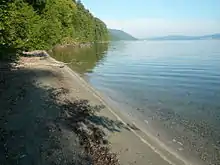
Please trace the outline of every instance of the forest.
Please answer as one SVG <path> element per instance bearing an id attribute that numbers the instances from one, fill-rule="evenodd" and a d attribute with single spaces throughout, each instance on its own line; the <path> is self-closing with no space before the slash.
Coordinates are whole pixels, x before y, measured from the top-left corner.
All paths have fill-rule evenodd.
<path id="1" fill-rule="evenodd" d="M 22 51 L 39 50 L 47 50 L 51 48 L 57 44 L 66 44 L 88 42 L 105 41 L 109 40 L 109 33 L 105 23 L 91 14 L 90 11 L 85 8 L 81 1 L 69 0 L 1 0 L 0 5 L 0 59 L 9 59 L 13 57 L 17 54 Z"/>

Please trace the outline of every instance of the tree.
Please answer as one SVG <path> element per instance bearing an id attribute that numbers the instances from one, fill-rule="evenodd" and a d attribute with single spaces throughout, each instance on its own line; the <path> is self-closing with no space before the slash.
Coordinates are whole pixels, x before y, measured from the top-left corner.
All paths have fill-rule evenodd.
<path id="1" fill-rule="evenodd" d="M 89 42 L 107 40 L 108 38 L 108 31 L 105 24 L 99 19 L 94 17 L 83 5 L 81 1 L 65 0 L 2 0 L 0 3 L 0 48 L 5 51 L 6 49 L 2 49 L 3 47 L 12 50 L 12 49 L 21 50 L 49 49 L 56 44 L 60 44 L 70 42 Z"/>

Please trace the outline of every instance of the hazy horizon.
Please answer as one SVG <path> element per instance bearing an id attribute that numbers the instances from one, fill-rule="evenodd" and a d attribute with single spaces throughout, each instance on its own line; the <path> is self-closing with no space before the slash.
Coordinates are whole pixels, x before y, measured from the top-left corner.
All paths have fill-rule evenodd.
<path id="1" fill-rule="evenodd" d="M 109 28 L 122 30 L 138 38 L 158 37 L 159 36 L 176 35 L 197 36 L 211 34 L 220 33 L 220 11 L 217 6 L 220 6 L 220 0 L 212 0 L 208 1 L 204 0 L 196 0 L 192 1 L 188 0 L 182 0 L 178 1 L 170 0 L 157 0 L 153 1 L 147 0 L 140 0 L 128 2 L 124 0 L 119 1 L 113 0 L 109 1 L 89 0 L 82 0 L 86 7 L 97 17 L 104 21 Z"/>
<path id="2" fill-rule="evenodd" d="M 184 34 L 170 34 L 158 35 L 152 36 L 142 37 L 144 36 L 137 37 L 133 35 L 127 31 L 124 30 L 119 28 L 109 28 L 108 26 L 108 29 L 120 30 L 124 32 L 129 34 L 138 39 L 145 39 L 150 38 L 148 39 L 152 38 L 163 37 L 174 36 L 178 36 L 193 37 L 201 37 L 199 36 L 203 37 L 201 36 L 211 35 L 220 34 L 220 30 L 219 32 L 211 33 L 206 33 L 197 35 L 193 35 L 192 33 L 192 35 Z"/>

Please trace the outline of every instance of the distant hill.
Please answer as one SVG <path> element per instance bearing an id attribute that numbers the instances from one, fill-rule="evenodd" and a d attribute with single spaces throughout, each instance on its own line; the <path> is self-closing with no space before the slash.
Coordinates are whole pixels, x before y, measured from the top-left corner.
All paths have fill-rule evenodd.
<path id="1" fill-rule="evenodd" d="M 115 41 L 124 40 L 136 40 L 138 39 L 129 34 L 121 30 L 113 29 L 108 29 L 109 31 L 111 40 Z"/>
<path id="2" fill-rule="evenodd" d="M 177 35 L 173 35 L 158 37 L 146 38 L 146 40 L 198 40 L 213 39 L 220 39 L 220 33 L 218 34 L 205 35 L 201 36 L 189 36 Z"/>

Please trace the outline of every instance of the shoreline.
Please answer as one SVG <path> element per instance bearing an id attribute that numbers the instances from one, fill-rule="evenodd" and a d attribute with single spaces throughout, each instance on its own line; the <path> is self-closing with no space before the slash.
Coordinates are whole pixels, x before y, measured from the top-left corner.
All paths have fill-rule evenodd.
<path id="1" fill-rule="evenodd" d="M 120 164 L 127 164 L 131 163 L 140 165 L 144 165 L 147 163 L 155 165 L 159 164 L 168 165 L 178 165 L 191 164 L 184 160 L 173 153 L 171 154 L 169 150 L 157 139 L 144 130 L 140 126 L 139 128 L 139 123 L 135 123 L 127 116 L 114 107 L 107 103 L 103 96 L 82 78 L 76 72 L 71 69 L 64 63 L 60 62 L 49 56 L 43 59 L 38 57 L 23 58 L 28 60 L 24 62 L 17 68 L 24 68 L 34 70 L 41 70 L 43 69 L 53 73 L 51 78 L 47 75 L 42 81 L 44 83 L 48 83 L 48 80 L 43 80 L 46 79 L 54 79 L 54 82 L 49 82 L 50 87 L 54 83 L 70 91 L 70 95 L 80 99 L 88 100 L 92 105 L 104 105 L 105 107 L 102 111 L 98 112 L 98 116 L 106 118 L 111 123 L 104 123 L 104 126 L 111 127 L 111 131 L 107 130 L 101 126 L 103 130 L 107 131 L 107 138 L 110 144 L 111 151 L 114 153 L 117 153 Z M 109 126 L 113 122 L 121 123 L 119 125 Z M 60 74 L 63 79 L 58 81 L 59 77 Z M 67 96 L 70 100 L 72 97 Z M 58 88 L 55 85 L 54 88 Z M 38 59 L 37 62 L 34 60 Z"/>
<path id="2" fill-rule="evenodd" d="M 137 124 L 137 130 L 131 128 L 131 132 L 145 145 L 146 145 L 151 148 L 152 152 L 154 152 L 158 154 L 162 159 L 172 165 L 187 164 L 192 164 L 184 160 L 172 151 L 160 141 L 157 137 L 150 134 L 143 129 L 143 127 L 139 127 L 139 123 L 132 122 L 131 117 L 130 119 L 128 115 L 123 114 L 117 109 L 114 108 L 108 103 L 106 101 L 100 93 L 96 90 L 74 71 L 72 69 L 65 65 L 64 69 L 72 76 L 76 78 L 76 82 L 77 81 L 82 84 L 82 86 L 86 89 L 104 105 L 105 105 L 107 109 L 117 120 L 121 122 L 125 125 L 134 125 L 135 128 Z M 50 60 L 54 62 L 61 62 L 56 60 L 50 56 Z M 154 145 L 148 142 L 151 141 Z M 148 139 L 149 141 L 145 140 Z"/>
<path id="3" fill-rule="evenodd" d="M 120 104 L 118 109 L 112 108 L 115 110 L 117 109 L 117 113 L 120 112 L 126 115 L 129 114 L 132 118 L 137 117 L 138 122 L 142 122 L 142 126 L 147 129 L 148 134 L 148 128 L 152 129 L 154 137 L 156 137 L 176 153 L 180 155 L 187 160 L 196 164 L 201 161 L 205 164 L 215 163 L 218 162 L 218 151 L 214 148 L 218 148 L 218 143 L 212 143 L 218 136 L 215 134 L 209 138 L 207 137 L 211 132 L 215 130 L 214 128 L 208 129 L 205 124 L 203 131 L 199 125 L 195 125 L 196 129 L 192 129 L 193 125 L 201 123 L 195 119 L 195 124 L 192 120 L 190 123 L 191 116 L 188 121 L 186 116 L 178 116 L 178 112 L 177 114 L 173 113 L 180 109 L 185 107 L 182 106 L 178 107 L 168 107 L 173 104 L 176 104 L 175 100 L 170 100 L 170 104 L 165 105 L 161 107 L 162 104 L 154 102 L 154 104 L 142 102 L 142 97 L 140 97 L 138 101 L 131 92 L 131 98 L 129 94 L 130 89 L 125 87 L 126 91 L 123 94 L 124 87 L 117 92 L 118 87 L 124 86 L 116 83 L 122 81 L 123 83 L 132 89 L 134 88 L 141 91 L 141 87 L 135 86 L 139 83 L 131 83 L 126 84 L 125 79 L 119 77 L 119 80 L 115 75 L 118 75 L 117 72 L 112 71 L 108 64 L 117 68 L 123 67 L 118 65 L 117 61 L 109 62 L 108 59 L 114 58 L 106 53 L 107 55 L 101 61 L 101 66 L 99 60 L 94 66 L 94 70 L 88 71 L 84 70 L 83 72 L 78 71 L 78 68 L 84 68 L 80 66 L 68 65 L 72 69 L 76 72 L 98 91 L 101 92 L 102 96 L 107 96 L 111 100 L 115 101 L 116 104 Z M 75 52 L 73 51 L 63 50 L 63 54 L 67 54 L 67 57 L 62 55 L 62 51 L 62 50 L 57 51 L 53 57 L 60 61 L 67 62 L 71 61 L 71 58 L 81 60 L 77 56 L 85 53 L 77 53 L 76 57 L 72 56 L 68 56 L 70 52 Z M 143 101 L 147 96 L 150 101 L 152 97 L 147 94 L 143 96 Z M 125 72 L 125 78 L 133 77 L 133 75 L 129 75 Z M 135 112 L 143 112 L 141 116 L 136 116 L 138 114 Z M 113 75 L 107 75 L 108 77 L 104 77 L 110 72 L 115 74 Z M 162 86 L 159 86 L 160 89 L 156 88 L 153 90 L 160 90 Z M 201 136 L 199 136 L 200 132 L 197 132 L 198 129 L 203 135 Z M 144 120 L 147 119 L 148 127 Z M 87 53 L 82 59 L 86 59 Z M 182 103 L 186 100 L 178 100 Z M 188 106 L 186 103 L 186 107 L 192 108 L 194 107 Z M 157 99 L 162 99 L 160 95 Z M 185 108 L 186 112 L 191 109 L 186 109 Z M 140 96 L 142 96 L 142 92 L 140 92 Z M 92 58 L 94 53 L 91 53 Z M 143 90 L 146 87 L 142 86 Z M 105 98 L 104 99 L 105 101 L 109 101 Z M 112 51 L 110 46 L 110 52 Z M 136 82 L 140 80 L 134 80 Z M 135 100 L 131 100 L 132 97 Z M 214 108 L 212 105 L 210 108 Z M 138 77 L 140 75 L 137 73 Z M 153 127 L 149 128 L 151 127 L 153 123 Z M 203 138 L 204 134 L 206 136 Z M 153 98 L 156 100 L 157 98 Z M 111 101 L 110 104 L 112 106 Z"/>
<path id="4" fill-rule="evenodd" d="M 147 139 L 152 142 L 152 144 L 156 144 L 155 146 L 159 146 L 159 148 L 161 147 L 183 162 L 188 165 L 206 165 L 204 164 L 206 163 L 199 159 L 198 155 L 195 155 L 195 153 L 188 150 L 189 149 L 183 142 L 179 141 L 178 136 L 168 129 L 164 129 L 163 125 L 159 120 L 155 120 L 150 117 L 146 116 L 142 116 L 143 114 L 137 111 L 133 112 L 131 111 L 133 110 L 126 106 L 128 105 L 120 105 L 120 103 L 111 100 L 111 98 L 107 98 L 111 103 L 115 104 L 115 107 L 120 107 L 116 109 L 123 111 L 123 116 L 127 116 L 125 117 L 131 120 L 142 132 L 141 134 Z M 150 147 L 152 147 L 153 150 L 155 145 Z M 126 108 L 126 111 L 122 110 Z M 157 147 L 156 149 L 155 147 L 156 151 L 157 153 Z"/>

